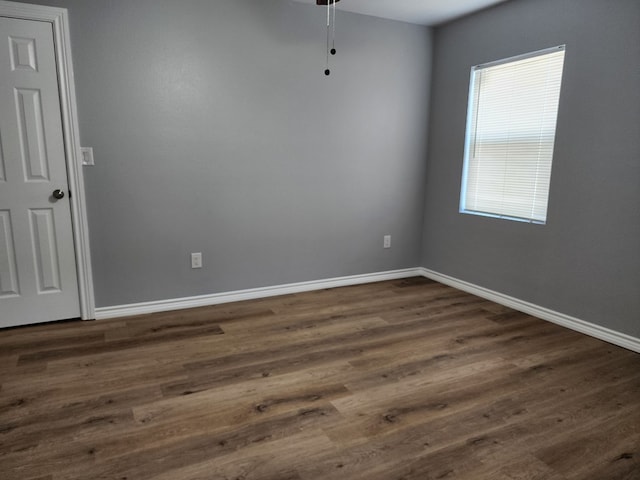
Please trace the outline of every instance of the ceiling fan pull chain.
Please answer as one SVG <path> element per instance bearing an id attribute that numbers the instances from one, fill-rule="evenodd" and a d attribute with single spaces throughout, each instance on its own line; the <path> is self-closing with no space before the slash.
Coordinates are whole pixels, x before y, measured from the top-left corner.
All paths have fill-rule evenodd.
<path id="1" fill-rule="evenodd" d="M 332 48 L 330 52 L 332 55 L 336 55 L 335 42 L 336 21 L 336 1 L 333 1 L 333 8 L 332 29 Z"/>
<path id="2" fill-rule="evenodd" d="M 326 53 L 326 65 L 324 73 L 328 77 L 331 73 L 329 59 L 331 55 L 336 55 L 335 40 L 335 35 L 336 7 L 336 3 L 341 0 L 316 0 L 316 5 L 321 6 L 327 5 L 327 30 Z"/>
<path id="3" fill-rule="evenodd" d="M 326 55 L 326 64 L 325 75 L 330 75 L 329 62 L 330 37 L 331 17 L 330 12 L 331 14 L 331 4 L 329 0 L 327 2 L 327 32 Z"/>

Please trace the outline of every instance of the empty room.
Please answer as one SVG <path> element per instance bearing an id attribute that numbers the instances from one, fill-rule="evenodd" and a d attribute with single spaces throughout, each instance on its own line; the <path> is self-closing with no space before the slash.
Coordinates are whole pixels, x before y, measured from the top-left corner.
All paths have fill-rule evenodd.
<path id="1" fill-rule="evenodd" d="M 640 480 L 640 1 L 625 0 L 0 0 L 0 480 Z"/>

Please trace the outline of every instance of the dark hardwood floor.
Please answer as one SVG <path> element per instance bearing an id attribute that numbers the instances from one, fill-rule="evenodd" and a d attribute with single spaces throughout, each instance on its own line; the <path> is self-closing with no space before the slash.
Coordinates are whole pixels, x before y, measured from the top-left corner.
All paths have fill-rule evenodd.
<path id="1" fill-rule="evenodd" d="M 288 480 L 333 479 L 402 480 L 416 479 L 515 480 L 640 480 L 640 355 L 611 345 L 422 278 L 415 278 L 109 321 L 61 323 L 0 331 L 0 478 L 4 480 Z"/>

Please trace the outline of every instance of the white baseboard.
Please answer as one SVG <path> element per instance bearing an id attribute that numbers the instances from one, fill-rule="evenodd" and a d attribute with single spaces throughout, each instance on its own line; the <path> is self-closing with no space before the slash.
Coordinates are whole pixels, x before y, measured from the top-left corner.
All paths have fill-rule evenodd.
<path id="1" fill-rule="evenodd" d="M 619 346 L 635 352 L 640 353 L 640 339 L 563 314 L 525 301 L 494 291 L 424 268 L 420 268 L 420 273 L 425 277 L 486 299 L 559 325 Z"/>
<path id="2" fill-rule="evenodd" d="M 117 306 L 96 308 L 96 319 L 108 319 L 221 304 L 324 289 L 363 284 L 418 276 L 422 276 L 514 309 L 636 352 L 640 353 L 640 339 L 600 326 L 470 283 L 424 268 L 419 267 L 406 269 L 288 284 L 183 298 L 147 302 Z"/>
<path id="3" fill-rule="evenodd" d="M 183 298 L 146 302 L 126 305 L 96 308 L 96 320 L 106 319 L 168 311 L 214 305 L 269 297 L 316 290 L 377 282 L 382 281 L 406 278 L 423 275 L 421 268 L 406 269 L 312 281 L 228 292 Z"/>

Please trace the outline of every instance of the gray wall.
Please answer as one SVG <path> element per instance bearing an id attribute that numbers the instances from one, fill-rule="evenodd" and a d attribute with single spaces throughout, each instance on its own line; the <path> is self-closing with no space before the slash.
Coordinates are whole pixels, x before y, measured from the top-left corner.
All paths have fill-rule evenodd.
<path id="1" fill-rule="evenodd" d="M 421 246 L 431 51 L 431 32 L 429 28 L 338 12 L 337 49 L 331 77 L 325 77 L 325 9 L 284 0 L 37 0 L 41 3 L 69 8 L 82 145 L 95 147 L 96 167 L 85 168 L 92 255 L 97 306 L 109 306 L 413 267 L 419 264 Z M 190 252 L 203 252 L 204 269 L 190 270 Z M 393 234 L 393 249 L 382 250 L 383 234 Z"/>
<path id="2" fill-rule="evenodd" d="M 422 264 L 427 268 L 640 338 L 640 67 L 640 2 L 636 0 L 515 0 L 440 27 L 435 32 L 428 174 Z M 560 104 L 547 225 L 541 226 L 458 214 L 470 66 L 560 44 L 567 44 L 563 87 Z"/>

